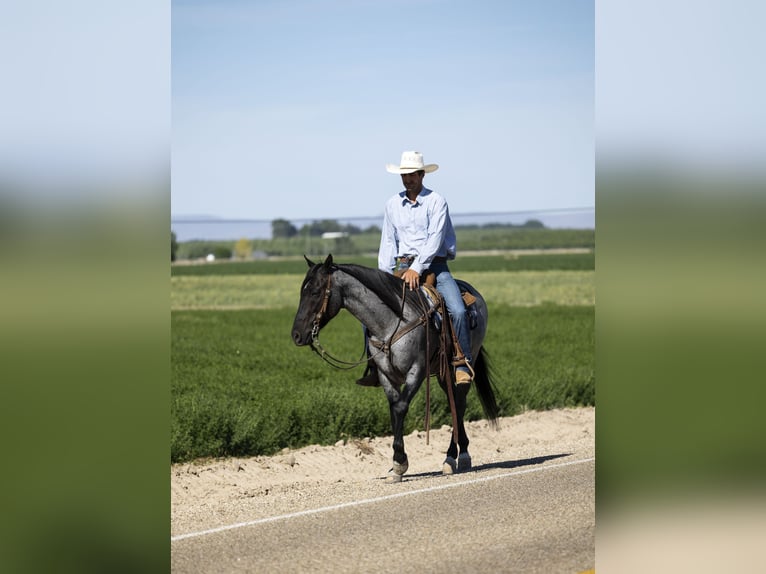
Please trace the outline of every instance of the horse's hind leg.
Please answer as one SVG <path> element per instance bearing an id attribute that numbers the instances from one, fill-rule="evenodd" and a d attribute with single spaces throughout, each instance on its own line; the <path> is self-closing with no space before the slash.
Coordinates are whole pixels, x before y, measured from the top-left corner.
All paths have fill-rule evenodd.
<path id="1" fill-rule="evenodd" d="M 457 462 L 458 464 L 458 472 L 470 470 L 472 466 L 471 458 L 468 450 L 469 440 L 465 429 L 464 416 L 467 401 L 466 397 L 470 389 L 470 385 L 458 385 L 459 388 L 456 399 L 457 403 L 462 406 L 459 412 L 458 437 L 460 452 Z"/>
<path id="2" fill-rule="evenodd" d="M 462 384 L 453 386 L 457 419 L 458 443 L 454 442 L 454 433 L 450 435 L 450 442 L 442 470 L 443 474 L 450 474 L 471 469 L 471 459 L 468 453 L 468 448 L 469 440 L 465 431 L 464 418 L 466 407 L 466 395 L 471 386 Z"/>

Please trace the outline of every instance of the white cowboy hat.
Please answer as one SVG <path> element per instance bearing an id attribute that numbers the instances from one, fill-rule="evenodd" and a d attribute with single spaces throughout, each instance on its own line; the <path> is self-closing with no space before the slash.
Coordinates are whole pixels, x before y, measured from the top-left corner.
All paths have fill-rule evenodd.
<path id="1" fill-rule="evenodd" d="M 389 173 L 396 174 L 407 174 L 416 172 L 421 170 L 430 173 L 436 171 L 438 168 L 438 164 L 430 164 L 424 165 L 422 153 L 415 151 L 406 151 L 402 153 L 400 165 L 398 166 L 394 164 L 386 164 L 386 169 Z"/>

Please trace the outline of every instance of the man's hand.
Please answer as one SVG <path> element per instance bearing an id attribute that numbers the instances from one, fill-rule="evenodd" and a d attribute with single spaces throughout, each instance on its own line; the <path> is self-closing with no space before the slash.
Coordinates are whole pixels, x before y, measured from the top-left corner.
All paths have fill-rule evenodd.
<path id="1" fill-rule="evenodd" d="M 417 272 L 410 268 L 405 271 L 401 276 L 404 282 L 409 286 L 410 290 L 415 289 L 419 287 L 419 282 L 420 276 Z"/>

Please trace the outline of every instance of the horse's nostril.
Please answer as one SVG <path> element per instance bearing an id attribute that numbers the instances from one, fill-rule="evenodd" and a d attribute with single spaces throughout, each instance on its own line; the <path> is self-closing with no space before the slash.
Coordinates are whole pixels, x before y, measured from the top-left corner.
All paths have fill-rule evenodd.
<path id="1" fill-rule="evenodd" d="M 300 345 L 301 341 L 301 336 L 300 334 L 296 329 L 292 334 L 294 342 L 296 345 Z"/>

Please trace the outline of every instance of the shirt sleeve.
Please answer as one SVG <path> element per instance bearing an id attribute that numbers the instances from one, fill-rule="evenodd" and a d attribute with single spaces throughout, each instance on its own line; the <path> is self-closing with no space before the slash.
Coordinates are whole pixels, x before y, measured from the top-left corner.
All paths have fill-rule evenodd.
<path id="1" fill-rule="evenodd" d="M 418 273 L 422 273 L 424 269 L 428 268 L 444 242 L 447 230 L 448 210 L 447 202 L 443 198 L 439 197 L 437 202 L 434 203 L 433 210 L 429 215 L 428 221 L 427 238 L 417 257 L 410 267 Z"/>
<path id="2" fill-rule="evenodd" d="M 378 265 L 379 269 L 392 274 L 395 263 L 395 259 L 398 252 L 396 237 L 396 233 L 389 214 L 388 205 L 384 212 L 384 219 L 381 234 L 380 248 L 378 254 Z"/>

